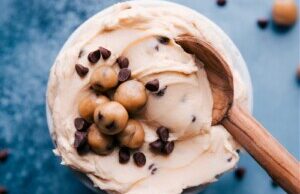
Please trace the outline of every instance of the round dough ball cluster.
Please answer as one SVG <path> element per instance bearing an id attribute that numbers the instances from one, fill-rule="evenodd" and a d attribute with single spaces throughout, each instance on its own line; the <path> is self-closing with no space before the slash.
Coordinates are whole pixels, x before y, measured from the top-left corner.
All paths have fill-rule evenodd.
<path id="1" fill-rule="evenodd" d="M 120 59 L 117 63 L 110 66 L 104 64 L 94 70 L 90 76 L 89 87 L 83 92 L 84 94 L 78 103 L 78 110 L 80 117 L 79 121 L 77 118 L 77 125 L 81 124 L 79 122 L 84 122 L 85 126 L 90 126 L 84 131 L 77 131 L 76 140 L 78 146 L 81 141 L 86 141 L 90 149 L 95 153 L 101 155 L 108 155 L 113 151 L 116 145 L 118 145 L 122 148 L 137 149 L 141 147 L 144 143 L 145 134 L 143 127 L 140 122 L 132 117 L 130 119 L 130 113 L 135 113 L 145 105 L 147 101 L 147 95 L 145 87 L 141 82 L 131 79 L 131 72 L 128 66 L 120 66 Z M 123 57 L 125 62 L 129 62 L 127 58 Z"/>

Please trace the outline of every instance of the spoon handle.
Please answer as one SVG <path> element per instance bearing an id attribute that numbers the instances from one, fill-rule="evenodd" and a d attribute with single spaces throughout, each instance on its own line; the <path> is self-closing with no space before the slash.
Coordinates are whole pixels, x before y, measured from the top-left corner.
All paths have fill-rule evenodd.
<path id="1" fill-rule="evenodd" d="M 252 156 L 267 172 L 287 193 L 296 194 L 300 194 L 300 164 L 267 130 L 257 121 L 248 113 L 236 104 L 233 105 L 228 112 L 228 115 L 222 121 L 223 126 L 228 130 L 231 134 Z"/>

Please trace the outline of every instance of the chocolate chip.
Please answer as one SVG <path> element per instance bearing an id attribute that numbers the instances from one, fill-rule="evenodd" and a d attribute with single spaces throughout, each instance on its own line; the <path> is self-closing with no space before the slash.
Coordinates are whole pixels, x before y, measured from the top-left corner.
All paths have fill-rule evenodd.
<path id="1" fill-rule="evenodd" d="M 77 153 L 80 155 L 84 155 L 90 152 L 90 148 L 88 144 L 89 143 L 86 143 L 82 146 L 77 148 Z"/>
<path id="2" fill-rule="evenodd" d="M 2 186 L 0 186 L 0 194 L 7 194 L 8 192 L 6 188 Z"/>
<path id="3" fill-rule="evenodd" d="M 127 68 L 122 68 L 124 69 L 120 69 L 118 76 L 118 80 L 121 82 L 124 82 L 128 80 L 131 76 L 131 70 Z"/>
<path id="4" fill-rule="evenodd" d="M 75 67 L 75 69 L 77 73 L 80 77 L 84 77 L 89 71 L 89 69 L 79 64 L 76 64 Z"/>
<path id="5" fill-rule="evenodd" d="M 169 142 L 165 143 L 165 144 L 162 150 L 163 153 L 169 155 L 171 153 L 173 153 L 171 152 L 175 149 L 174 148 L 175 145 L 173 141 Z"/>
<path id="6" fill-rule="evenodd" d="M 90 125 L 89 124 L 85 119 L 81 118 L 77 117 L 79 118 L 77 118 L 74 120 L 74 124 L 75 128 L 79 131 L 86 131 L 89 127 Z"/>
<path id="7" fill-rule="evenodd" d="M 75 134 L 74 146 L 76 149 L 81 148 L 86 145 L 87 141 L 87 132 L 80 131 L 76 131 Z"/>
<path id="8" fill-rule="evenodd" d="M 80 51 L 78 55 L 78 58 L 81 58 L 84 52 L 85 51 L 81 50 Z"/>
<path id="9" fill-rule="evenodd" d="M 142 167 L 143 166 L 146 164 L 146 159 L 145 155 L 141 152 L 136 152 L 135 154 L 134 152 L 133 158 L 135 163 L 138 167 Z"/>
<path id="10" fill-rule="evenodd" d="M 166 45 L 170 42 L 170 39 L 168 37 L 162 36 L 160 36 L 157 38 L 160 43 Z"/>
<path id="11" fill-rule="evenodd" d="M 154 79 L 154 80 L 147 82 L 145 86 L 146 89 L 152 92 L 154 92 L 158 91 L 159 87 L 159 80 L 158 79 Z"/>
<path id="12" fill-rule="evenodd" d="M 279 186 L 278 183 L 274 180 L 272 180 L 271 183 L 272 187 L 277 188 Z"/>
<path id="13" fill-rule="evenodd" d="M 298 65 L 296 75 L 298 81 L 300 84 L 300 65 Z"/>
<path id="14" fill-rule="evenodd" d="M 163 96 L 164 96 L 165 92 L 166 92 L 167 86 L 165 86 L 165 87 L 157 92 L 156 95 L 160 97 Z"/>
<path id="15" fill-rule="evenodd" d="M 107 49 L 103 47 L 99 47 L 100 52 L 104 60 L 108 59 L 111 55 L 111 51 L 110 51 Z"/>
<path id="16" fill-rule="evenodd" d="M 152 165 L 149 165 L 148 169 L 150 170 L 154 167 L 154 163 L 150 164 Z"/>
<path id="17" fill-rule="evenodd" d="M 156 51 L 159 51 L 159 46 L 157 45 L 154 47 Z"/>
<path id="18" fill-rule="evenodd" d="M 107 129 L 112 129 L 116 128 L 116 124 L 113 120 L 111 123 L 105 126 Z"/>
<path id="19" fill-rule="evenodd" d="M 232 161 L 232 157 L 231 157 L 227 159 L 227 162 L 231 162 Z"/>
<path id="20" fill-rule="evenodd" d="M 152 175 L 154 175 L 157 170 L 157 168 L 154 168 L 151 172 Z"/>
<path id="21" fill-rule="evenodd" d="M 225 6 L 227 2 L 226 0 L 217 0 L 217 5 L 220 6 Z"/>
<path id="22" fill-rule="evenodd" d="M 9 155 L 9 150 L 7 149 L 2 149 L 4 150 L 0 150 L 0 162 L 2 162 L 6 161 Z"/>
<path id="23" fill-rule="evenodd" d="M 121 149 L 120 147 L 119 154 L 119 162 L 122 164 L 128 163 L 128 162 L 130 159 L 130 150 L 126 147 L 122 147 Z"/>
<path id="24" fill-rule="evenodd" d="M 160 127 L 156 130 L 156 132 L 161 141 L 166 142 L 168 141 L 169 135 L 169 129 L 165 127 L 162 126 Z"/>
<path id="25" fill-rule="evenodd" d="M 242 167 L 240 167 L 236 169 L 234 173 L 236 178 L 236 179 L 241 180 L 244 178 L 246 171 L 246 169 Z"/>
<path id="26" fill-rule="evenodd" d="M 101 55 L 100 50 L 96 50 L 94 51 L 90 53 L 89 52 L 88 59 L 91 63 L 95 63 L 98 62 L 101 57 Z"/>
<path id="27" fill-rule="evenodd" d="M 192 115 L 192 122 L 194 123 L 196 120 L 196 116 Z"/>
<path id="28" fill-rule="evenodd" d="M 164 143 L 159 139 L 157 139 L 157 140 L 149 144 L 151 150 L 155 152 L 161 152 L 164 146 Z"/>
<path id="29" fill-rule="evenodd" d="M 103 117 L 103 116 L 99 111 L 98 118 L 100 121 Z"/>
<path id="30" fill-rule="evenodd" d="M 236 149 L 236 152 L 239 153 L 240 153 L 240 149 Z"/>
<path id="31" fill-rule="evenodd" d="M 268 26 L 269 22 L 268 20 L 264 18 L 261 18 L 257 20 L 257 24 L 259 28 L 260 27 L 262 29 L 264 29 Z"/>
<path id="32" fill-rule="evenodd" d="M 119 57 L 118 57 L 116 61 L 121 69 L 126 68 L 128 68 L 129 64 L 129 62 L 128 58 L 124 57 L 125 56 L 121 56 Z"/>

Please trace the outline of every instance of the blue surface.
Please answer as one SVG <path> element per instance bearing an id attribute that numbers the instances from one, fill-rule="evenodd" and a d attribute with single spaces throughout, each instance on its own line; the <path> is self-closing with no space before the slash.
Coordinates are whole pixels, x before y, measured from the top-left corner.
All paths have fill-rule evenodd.
<path id="1" fill-rule="evenodd" d="M 0 163 L 0 185 L 6 185 L 9 189 L 11 194 L 85 194 L 90 193 L 73 175 L 70 171 L 60 165 L 58 159 L 54 157 L 51 151 L 52 147 L 46 123 L 45 110 L 45 92 L 49 69 L 57 53 L 67 38 L 77 26 L 93 14 L 118 1 L 100 0 L 0 0 L 0 148 L 8 147 L 13 152 L 6 163 Z M 295 72 L 299 59 L 299 23 L 288 31 L 283 33 L 270 26 L 265 30 L 260 30 L 256 25 L 257 18 L 270 15 L 272 0 L 229 0 L 227 6 L 222 8 L 216 6 L 214 0 L 177 0 L 177 2 L 193 8 L 202 13 L 219 25 L 234 41 L 243 55 L 248 65 L 254 86 L 254 114 L 286 148 L 299 159 L 299 109 L 299 87 L 295 79 Z M 247 168 L 245 179 L 241 181 L 236 181 L 232 173 L 228 173 L 204 192 L 208 194 L 214 194 L 218 193 L 227 194 L 276 194 L 285 193 L 279 188 L 275 189 L 271 187 L 270 179 L 249 155 L 242 153 L 240 165 Z"/>

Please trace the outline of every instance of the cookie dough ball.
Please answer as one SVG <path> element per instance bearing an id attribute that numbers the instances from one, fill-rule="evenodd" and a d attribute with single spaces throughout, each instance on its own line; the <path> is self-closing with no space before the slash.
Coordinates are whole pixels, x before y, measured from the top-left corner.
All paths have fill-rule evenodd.
<path id="1" fill-rule="evenodd" d="M 273 19 L 276 24 L 280 26 L 290 26 L 294 24 L 296 22 L 298 13 L 297 9 L 297 5 L 295 1 L 296 0 L 275 0 L 273 7 L 272 13 Z"/>
<path id="2" fill-rule="evenodd" d="M 128 114 L 126 110 L 121 104 L 117 102 L 112 101 L 99 105 L 95 110 L 94 115 L 94 119 L 95 123 L 101 132 L 108 135 L 114 135 L 122 131 L 125 127 L 127 123 L 128 119 Z"/>
<path id="3" fill-rule="evenodd" d="M 104 134 L 101 133 L 95 124 L 94 124 L 92 125 L 91 125 L 88 131 L 88 143 L 92 151 L 93 151 L 97 154 L 102 155 L 107 155 L 113 151 L 114 146 L 114 142 L 112 136 L 108 136 Z"/>
<path id="4" fill-rule="evenodd" d="M 123 83 L 118 87 L 114 96 L 114 100 L 120 103 L 130 112 L 134 112 L 136 111 L 143 106 L 144 106 L 147 100 L 147 96 L 145 88 L 143 84 L 142 83 L 135 80 L 131 80 Z"/>
<path id="5" fill-rule="evenodd" d="M 94 112 L 97 106 L 99 105 L 110 101 L 107 97 L 103 95 L 89 94 L 81 99 L 79 103 L 79 112 L 80 116 L 88 121 L 92 122 L 93 120 Z"/>
<path id="6" fill-rule="evenodd" d="M 114 87 L 117 86 L 118 82 L 118 75 L 116 71 L 111 67 L 107 66 L 101 66 L 93 72 L 93 73 L 90 80 L 91 87 L 96 91 L 101 92 L 105 91 Z"/>
<path id="7" fill-rule="evenodd" d="M 118 134 L 118 139 L 121 145 L 124 146 L 134 149 L 140 148 L 143 144 L 145 135 L 144 130 L 142 126 L 138 121 L 130 119 L 127 124 L 125 128 L 122 132 Z"/>

